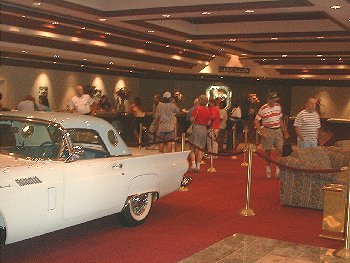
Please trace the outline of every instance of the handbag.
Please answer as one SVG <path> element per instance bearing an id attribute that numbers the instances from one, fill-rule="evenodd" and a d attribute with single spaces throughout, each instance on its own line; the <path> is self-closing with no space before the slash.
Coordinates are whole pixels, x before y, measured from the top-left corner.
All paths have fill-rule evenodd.
<path id="1" fill-rule="evenodd" d="M 193 126 L 198 114 L 199 108 L 197 108 L 197 112 L 194 119 L 191 123 L 186 132 L 186 134 L 191 135 L 193 132 Z"/>

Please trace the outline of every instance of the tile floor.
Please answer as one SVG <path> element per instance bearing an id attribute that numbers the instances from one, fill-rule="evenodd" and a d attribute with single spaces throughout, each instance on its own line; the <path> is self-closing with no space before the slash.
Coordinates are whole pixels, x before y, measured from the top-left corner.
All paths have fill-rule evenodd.
<path id="1" fill-rule="evenodd" d="M 187 258 L 180 261 L 180 263 L 215 263 L 250 263 L 254 262 L 259 263 L 311 263 L 315 262 L 330 263 L 337 263 L 350 262 L 350 260 L 345 260 L 332 256 L 334 249 L 331 249 L 300 244 L 265 238 L 242 234 L 237 233 Z"/>

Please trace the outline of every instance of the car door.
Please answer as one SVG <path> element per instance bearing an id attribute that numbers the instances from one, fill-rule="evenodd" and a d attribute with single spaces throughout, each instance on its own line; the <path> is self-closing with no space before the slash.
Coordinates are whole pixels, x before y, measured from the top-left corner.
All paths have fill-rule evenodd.
<path id="1" fill-rule="evenodd" d="M 100 216 L 107 215 L 121 210 L 126 200 L 129 182 L 125 174 L 123 163 L 123 157 L 110 157 L 108 152 L 98 132 L 94 130 L 84 129 L 75 129 L 68 132 L 69 140 L 73 147 L 78 146 L 83 147 L 83 151 L 78 159 L 72 162 L 66 162 L 64 166 L 64 185 L 65 189 L 64 196 L 64 219 L 71 219 L 83 216 L 91 216 L 96 218 Z"/>
<path id="2" fill-rule="evenodd" d="M 113 157 L 109 158 L 103 158 L 79 160 L 64 165 L 64 219 L 70 219 L 90 215 L 95 213 L 107 215 L 121 210 L 125 202 L 127 195 L 129 180 L 126 176 L 122 165 L 123 160 L 114 160 L 118 157 Z"/>

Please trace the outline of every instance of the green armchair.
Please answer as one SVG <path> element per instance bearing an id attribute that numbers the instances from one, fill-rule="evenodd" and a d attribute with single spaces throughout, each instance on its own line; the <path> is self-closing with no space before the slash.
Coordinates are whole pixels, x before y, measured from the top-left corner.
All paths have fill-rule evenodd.
<path id="1" fill-rule="evenodd" d="M 342 172 L 322 173 L 311 173 L 289 169 L 282 168 L 280 173 L 281 177 L 280 182 L 280 200 L 283 205 L 316 209 L 323 210 L 323 193 L 322 188 L 328 184 L 345 184 L 349 171 Z M 345 154 L 329 150 L 323 146 L 317 146 L 319 147 L 311 148 L 299 149 L 291 154 L 291 156 L 281 158 L 280 162 L 287 166 L 298 168 L 314 170 L 339 169 L 342 167 L 349 165 L 349 160 Z"/>

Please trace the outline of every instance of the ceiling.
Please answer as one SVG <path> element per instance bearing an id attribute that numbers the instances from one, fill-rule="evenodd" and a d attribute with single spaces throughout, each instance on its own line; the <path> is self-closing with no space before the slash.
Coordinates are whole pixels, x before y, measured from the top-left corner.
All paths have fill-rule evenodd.
<path id="1" fill-rule="evenodd" d="M 37 0 L 9 0 L 1 2 L 1 34 L 0 38 L 1 64 L 6 65 L 43 68 L 115 75 L 119 74 L 142 77 L 175 76 L 189 76 L 193 78 L 212 76 L 223 78 L 228 77 L 242 77 L 264 79 L 301 79 L 350 81 L 350 0 L 186 0 L 120 0 L 116 1 L 104 0 Z"/>

